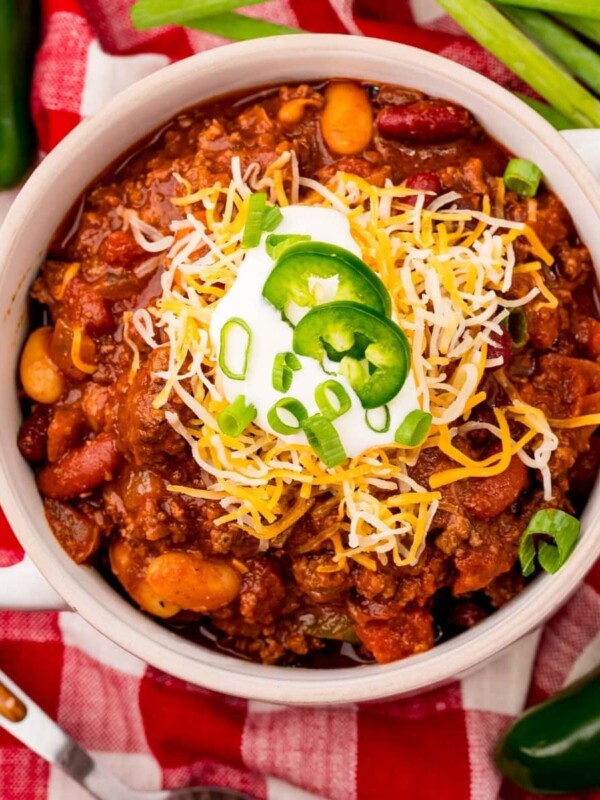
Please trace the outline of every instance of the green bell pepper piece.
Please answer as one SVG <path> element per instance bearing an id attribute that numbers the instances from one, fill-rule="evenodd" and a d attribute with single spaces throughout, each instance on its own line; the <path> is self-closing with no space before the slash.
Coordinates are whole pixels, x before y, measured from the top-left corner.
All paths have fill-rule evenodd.
<path id="1" fill-rule="evenodd" d="M 0 0 L 0 189 L 9 188 L 17 184 L 27 170 L 33 153 L 34 134 L 29 112 L 29 93 L 34 51 L 37 40 L 37 4 L 32 0 Z"/>
<path id="2" fill-rule="evenodd" d="M 600 788 L 600 669 L 592 673 L 538 706 L 527 711 L 510 729 L 498 746 L 496 753 L 496 763 L 503 774 L 522 787 L 532 792 L 551 795 L 574 793 Z"/>
<path id="3" fill-rule="evenodd" d="M 355 630 L 355 623 L 348 614 L 340 609 L 324 606 L 315 609 L 300 617 L 300 622 L 302 622 L 307 633 L 316 638 L 331 639 L 356 644 L 360 642 Z"/>
<path id="4" fill-rule="evenodd" d="M 311 289 L 311 279 L 328 279 L 337 278 L 337 287 L 332 301 L 353 301 L 369 307 L 385 316 L 389 316 L 391 312 L 391 300 L 388 292 L 381 280 L 364 262 L 348 250 L 323 242 L 301 241 L 286 248 L 279 257 L 263 288 L 263 295 L 271 304 L 285 315 L 288 304 L 293 303 L 302 307 L 314 307 L 320 304 L 318 296 Z"/>
<path id="5" fill-rule="evenodd" d="M 374 310 L 353 302 L 346 301 L 328 303 L 315 307 L 304 316 L 295 329 L 293 339 L 293 348 L 296 353 L 322 361 L 327 357 L 333 361 L 340 362 L 340 373 L 346 376 L 365 409 L 375 408 L 387 403 L 397 395 L 407 378 L 410 364 L 410 350 L 408 341 L 402 330 L 393 322 Z"/>

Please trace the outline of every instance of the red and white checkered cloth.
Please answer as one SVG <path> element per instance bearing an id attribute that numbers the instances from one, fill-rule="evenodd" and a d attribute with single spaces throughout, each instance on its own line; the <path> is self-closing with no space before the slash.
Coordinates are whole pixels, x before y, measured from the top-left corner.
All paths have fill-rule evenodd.
<path id="1" fill-rule="evenodd" d="M 543 631 L 515 645 L 494 664 L 461 682 L 406 700 L 323 709 L 278 707 L 235 699 L 199 689 L 155 671 L 110 643 L 74 614 L 0 612 L 0 666 L 34 698 L 67 731 L 117 775 L 138 788 L 176 787 L 200 782 L 232 786 L 262 800 L 300 800 L 315 795 L 333 800 L 498 800 L 523 800 L 524 795 L 502 784 L 492 765 L 491 750 L 500 733 L 525 703 L 539 701 L 600 662 L 600 567 L 598 563 L 577 594 Z M 42 150 L 47 151 L 84 117 L 123 87 L 170 62 L 225 42 L 217 37 L 173 27 L 139 34 L 130 27 L 128 11 L 133 0 L 44 0 L 44 39 L 38 57 L 32 102 Z M 461 62 L 513 88 L 521 85 L 515 77 L 471 41 L 428 0 L 280 0 L 248 8 L 248 13 L 314 31 L 377 36 L 416 45 Z M 86 796 L 67 779 L 0 730 L 0 800 L 77 800 Z M 22 553 L 0 512 L 0 567 L 20 560 Z"/>

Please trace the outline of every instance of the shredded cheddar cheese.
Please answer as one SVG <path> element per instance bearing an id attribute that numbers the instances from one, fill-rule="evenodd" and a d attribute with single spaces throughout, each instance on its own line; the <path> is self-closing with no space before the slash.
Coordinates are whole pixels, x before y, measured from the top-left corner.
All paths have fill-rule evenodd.
<path id="1" fill-rule="evenodd" d="M 96 370 L 96 365 L 90 364 L 84 361 L 81 352 L 83 332 L 81 326 L 77 325 L 73 327 L 73 336 L 71 346 L 71 361 L 75 367 L 85 374 L 93 374 Z"/>
<path id="2" fill-rule="evenodd" d="M 126 324 L 126 340 L 132 347 L 136 369 L 140 356 L 128 333 L 131 326 L 150 348 L 165 347 L 169 365 L 156 375 L 164 384 L 154 401 L 155 408 L 164 408 L 167 421 L 185 440 L 206 478 L 204 487 L 172 485 L 170 491 L 219 502 L 224 511 L 214 524 L 233 522 L 268 546 L 268 541 L 288 531 L 325 491 L 333 495 L 337 521 L 319 532 L 318 544 L 328 538 L 333 548 L 332 565 L 320 569 L 348 570 L 348 558 L 371 570 L 390 559 L 398 566 L 416 563 L 425 547 L 427 534 L 442 499 L 444 487 L 463 478 L 496 476 L 505 470 L 514 456 L 541 472 L 546 499 L 553 497 L 548 462 L 559 441 L 551 427 L 575 427 L 600 423 L 600 415 L 588 415 L 572 420 L 547 420 L 541 411 L 511 396 L 511 407 L 496 410 L 496 424 L 469 421 L 469 413 L 487 398 L 480 388 L 486 367 L 502 366 L 489 352 L 511 310 L 535 301 L 554 308 L 558 302 L 544 282 L 542 264 L 552 264 L 552 258 L 528 225 L 503 219 L 503 193 L 496 192 L 494 210 L 487 196 L 480 211 L 457 208 L 458 193 L 448 192 L 424 207 L 425 194 L 420 194 L 413 207 L 402 200 L 416 191 L 390 183 L 378 188 L 356 175 L 339 172 L 325 185 L 299 174 L 296 154 L 285 150 L 264 172 L 254 163 L 243 173 L 239 159 L 233 158 L 230 185 L 195 189 L 187 180 L 175 175 L 184 192 L 171 201 L 187 214 L 165 235 L 126 210 L 126 220 L 138 244 L 150 253 L 164 253 L 166 268 L 161 278 L 162 295 L 152 308 L 135 310 Z M 308 445 L 286 444 L 253 424 L 236 440 L 221 433 L 215 419 L 227 404 L 215 382 L 217 364 L 208 331 L 213 309 L 233 283 L 245 253 L 241 244 L 251 191 L 264 190 L 280 206 L 298 202 L 302 188 L 307 192 L 302 202 L 336 209 L 347 217 L 365 262 L 378 274 L 390 293 L 396 317 L 412 345 L 412 369 L 421 408 L 434 416 L 430 434 L 418 449 L 393 445 L 371 449 L 335 468 L 327 469 Z M 485 428 L 498 438 L 499 451 L 483 461 L 471 460 L 452 443 L 457 434 Z M 458 465 L 433 475 L 425 487 L 408 475 L 422 449 L 437 447 Z M 513 242 L 524 236 L 533 254 L 531 262 L 517 263 Z M 510 294 L 514 275 L 527 275 L 532 287 L 523 297 Z M 187 420 L 167 407 L 174 394 L 188 407 Z M 515 441 L 511 435 L 510 420 L 518 420 L 526 431 Z"/>
<path id="3" fill-rule="evenodd" d="M 71 263 L 65 270 L 60 285 L 53 293 L 56 300 L 62 300 L 68 285 L 74 277 L 76 277 L 80 270 L 80 263 Z"/>

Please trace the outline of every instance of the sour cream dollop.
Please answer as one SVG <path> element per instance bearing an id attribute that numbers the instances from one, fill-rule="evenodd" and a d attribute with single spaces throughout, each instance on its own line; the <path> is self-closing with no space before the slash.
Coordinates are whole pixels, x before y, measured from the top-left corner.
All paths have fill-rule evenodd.
<path id="1" fill-rule="evenodd" d="M 274 261 L 266 251 L 264 234 L 259 245 L 248 251 L 239 269 L 235 282 L 217 306 L 212 316 L 210 327 L 211 342 L 218 360 L 222 327 L 232 318 L 243 319 L 252 333 L 245 378 L 239 381 L 228 377 L 218 368 L 217 383 L 230 403 L 240 395 L 257 408 L 255 423 L 264 430 L 289 443 L 307 444 L 305 434 L 284 435 L 272 430 L 266 416 L 275 403 L 285 397 L 293 397 L 304 405 L 309 415 L 320 413 L 315 398 L 315 390 L 319 384 L 334 377 L 344 387 L 352 401 L 350 409 L 333 422 L 348 457 L 356 457 L 366 449 L 393 443 L 395 431 L 408 413 L 419 407 L 415 382 L 411 370 L 399 394 L 387 404 L 390 415 L 390 425 L 386 432 L 376 432 L 367 425 L 365 411 L 347 379 L 341 375 L 333 376 L 325 372 L 318 361 L 308 357 L 298 356 L 302 369 L 294 373 L 292 385 L 285 394 L 276 390 L 272 383 L 272 373 L 275 357 L 281 352 L 292 352 L 293 329 L 262 295 L 264 284 L 274 266 Z M 351 234 L 349 222 L 342 213 L 334 209 L 294 205 L 282 209 L 283 220 L 277 228 L 276 234 L 309 234 L 314 241 L 321 241 L 342 247 L 361 258 L 361 251 Z"/>

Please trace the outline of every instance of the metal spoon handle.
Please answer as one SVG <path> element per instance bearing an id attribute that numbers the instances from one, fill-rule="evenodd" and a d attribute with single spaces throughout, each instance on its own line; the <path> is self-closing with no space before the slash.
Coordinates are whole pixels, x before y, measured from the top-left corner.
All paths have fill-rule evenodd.
<path id="1" fill-rule="evenodd" d="M 0 669 L 0 725 L 29 748 L 51 764 L 55 764 L 68 774 L 98 800 L 130 800 L 134 795 L 134 791 L 123 785 L 111 774 L 101 769 L 90 755 L 84 750 L 69 736 Z"/>

